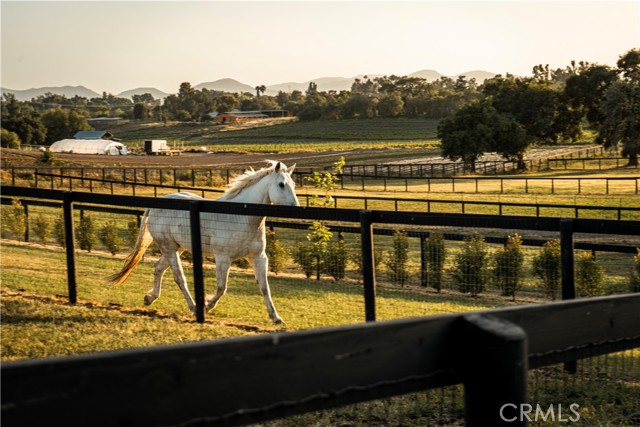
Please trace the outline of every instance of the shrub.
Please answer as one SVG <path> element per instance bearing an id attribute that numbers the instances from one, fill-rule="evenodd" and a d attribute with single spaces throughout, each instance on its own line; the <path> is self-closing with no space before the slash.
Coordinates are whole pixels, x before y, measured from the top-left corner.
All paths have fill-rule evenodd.
<path id="1" fill-rule="evenodd" d="M 21 144 L 20 138 L 17 133 L 10 131 L 6 129 L 2 128 L 0 131 L 0 145 L 5 148 L 19 149 Z"/>
<path id="2" fill-rule="evenodd" d="M 469 293 L 473 296 L 477 296 L 484 291 L 489 278 L 487 262 L 488 258 L 488 251 L 485 240 L 482 236 L 476 235 L 466 238 L 461 252 L 456 255 L 452 272 L 457 284 L 459 290 L 463 293 Z"/>
<path id="3" fill-rule="evenodd" d="M 363 273 L 362 262 L 362 248 L 360 236 L 357 236 L 355 246 L 354 244 L 355 249 L 350 253 L 349 260 L 356 266 L 356 270 L 361 274 Z M 374 259 L 374 267 L 377 271 L 384 259 L 384 252 L 379 246 L 373 245 Z"/>
<path id="4" fill-rule="evenodd" d="M 3 206 L 1 218 L 3 227 L 2 228 L 2 237 L 8 237 L 18 239 L 23 239 L 26 231 L 26 217 L 23 206 L 18 198 L 13 198 L 10 206 Z"/>
<path id="5" fill-rule="evenodd" d="M 307 279 L 311 278 L 312 275 L 316 268 L 317 264 L 317 259 L 313 245 L 309 242 L 300 242 L 293 248 L 292 255 L 294 262 L 298 264 L 303 270 Z"/>
<path id="6" fill-rule="evenodd" d="M 348 256 L 348 252 L 344 240 L 340 240 L 338 241 L 329 243 L 323 257 L 322 268 L 323 272 L 332 276 L 337 282 L 345 277 Z"/>
<path id="7" fill-rule="evenodd" d="M 99 238 L 103 245 L 105 245 L 109 252 L 113 255 L 117 254 L 118 252 L 122 250 L 123 242 L 119 235 L 118 236 L 117 224 L 115 220 L 109 220 L 99 231 Z"/>
<path id="8" fill-rule="evenodd" d="M 559 240 L 555 239 L 546 242 L 543 247 L 540 253 L 533 258 L 532 265 L 533 275 L 538 279 L 540 284 L 544 289 L 546 294 L 553 300 L 555 300 L 561 285 L 561 246 Z"/>
<path id="9" fill-rule="evenodd" d="M 409 276 L 407 264 L 408 264 L 408 253 L 409 243 L 407 234 L 398 229 L 393 236 L 393 249 L 388 254 L 386 261 L 389 277 L 392 283 L 404 286 Z"/>
<path id="10" fill-rule="evenodd" d="M 577 296 L 582 297 L 591 297 L 604 295 L 605 291 L 604 286 L 604 268 L 597 263 L 594 253 L 589 252 L 583 252 L 578 257 L 575 278 Z"/>
<path id="11" fill-rule="evenodd" d="M 633 257 L 633 267 L 630 279 L 630 292 L 640 292 L 640 248 L 637 248 L 637 255 Z"/>
<path id="12" fill-rule="evenodd" d="M 277 275 L 284 267 L 287 261 L 287 253 L 284 247 L 280 241 L 276 237 L 275 232 L 268 230 L 266 233 L 266 246 L 265 251 L 268 257 L 269 261 L 269 270 Z"/>
<path id="13" fill-rule="evenodd" d="M 53 226 L 53 234 L 55 239 L 58 244 L 64 248 L 66 247 L 66 245 L 64 219 L 62 215 L 59 215 L 55 220 Z"/>
<path id="14" fill-rule="evenodd" d="M 126 245 L 129 247 L 135 247 L 139 231 L 139 225 L 137 219 L 133 219 L 128 221 L 127 225 L 126 240 Z"/>
<path id="15" fill-rule="evenodd" d="M 444 237 L 442 233 L 431 233 L 428 238 L 424 240 L 424 246 L 423 250 L 426 255 L 426 272 L 425 270 L 426 282 L 422 286 L 430 286 L 440 291 L 442 287 L 443 279 L 444 265 L 446 254 L 446 250 L 444 241 Z"/>
<path id="16" fill-rule="evenodd" d="M 43 152 L 42 151 L 42 155 L 39 160 L 42 163 L 50 165 L 55 163 L 55 157 L 52 151 L 47 150 Z"/>
<path id="17" fill-rule="evenodd" d="M 76 232 L 76 238 L 78 242 L 80 249 L 85 250 L 91 252 L 97 241 L 96 231 L 95 226 L 92 219 L 90 215 L 85 215 L 80 218 L 80 222 Z"/>
<path id="18" fill-rule="evenodd" d="M 522 239 L 516 232 L 514 236 L 508 236 L 505 246 L 496 253 L 494 259 L 494 280 L 497 287 L 501 289 L 503 296 L 511 296 L 515 301 L 516 292 L 521 288 L 523 274 L 524 256 L 522 250 Z"/>
<path id="19" fill-rule="evenodd" d="M 38 216 L 34 220 L 32 228 L 35 234 L 39 239 L 42 243 L 47 243 L 48 240 L 51 234 L 51 224 L 42 214 L 38 214 Z"/>
<path id="20" fill-rule="evenodd" d="M 232 265 L 242 269 L 248 269 L 252 266 L 251 265 L 248 259 L 244 257 L 234 260 L 232 263 Z M 193 263 L 193 258 L 191 255 L 191 263 Z"/>

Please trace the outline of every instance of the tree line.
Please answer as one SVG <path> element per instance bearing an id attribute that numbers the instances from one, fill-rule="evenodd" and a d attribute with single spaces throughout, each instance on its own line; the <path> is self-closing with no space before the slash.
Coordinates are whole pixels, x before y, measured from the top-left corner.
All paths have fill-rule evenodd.
<path id="1" fill-rule="evenodd" d="M 597 141 L 607 147 L 620 147 L 632 164 L 637 164 L 640 135 L 640 49 L 633 49 L 620 56 L 616 67 L 580 62 L 553 70 L 547 65 L 534 65 L 531 77 L 497 76 L 480 85 L 473 79 L 443 77 L 433 82 L 417 77 L 395 75 L 371 78 L 356 79 L 348 91 L 319 91 L 316 83 L 311 82 L 306 91 L 279 92 L 276 96 L 266 95 L 264 85 L 255 86 L 256 93 L 231 93 L 206 89 L 196 90 L 187 81 L 181 84 L 177 93 L 158 101 L 149 94 L 135 95 L 130 99 L 116 97 L 105 92 L 101 98 L 66 97 L 49 93 L 27 101 L 19 101 L 11 94 L 4 94 L 2 100 L 2 147 L 14 147 L 23 144 L 49 144 L 59 139 L 68 138 L 78 131 L 91 129 L 86 119 L 94 117 L 123 117 L 136 120 L 199 122 L 213 119 L 210 113 L 240 110 L 286 109 L 302 120 L 329 120 L 383 117 L 390 118 L 399 117 L 440 119 L 439 136 L 442 140 L 444 155 L 455 160 L 461 159 L 473 172 L 475 160 L 483 152 L 496 151 L 508 159 L 522 162 L 526 149 L 534 144 L 547 144 L 580 138 L 585 125 L 597 132 Z"/>
<path id="2" fill-rule="evenodd" d="M 608 148 L 621 148 L 623 156 L 629 157 L 629 165 L 637 165 L 640 148 L 640 49 L 633 49 L 619 57 L 616 68 L 583 62 L 577 64 L 573 62 L 566 69 L 550 70 L 548 66 L 539 65 L 533 68 L 533 76 L 528 78 L 506 77 L 498 76 L 485 82 L 481 90 L 482 96 L 460 108 L 454 115 L 441 121 L 438 128 L 438 135 L 442 142 L 443 155 L 453 160 L 462 160 L 469 171 L 475 171 L 475 160 L 485 152 L 499 152 L 505 159 L 516 161 L 524 169 L 524 152 L 533 144 L 553 144 L 559 141 L 575 140 L 581 136 L 585 124 L 597 133 L 596 141 Z"/>

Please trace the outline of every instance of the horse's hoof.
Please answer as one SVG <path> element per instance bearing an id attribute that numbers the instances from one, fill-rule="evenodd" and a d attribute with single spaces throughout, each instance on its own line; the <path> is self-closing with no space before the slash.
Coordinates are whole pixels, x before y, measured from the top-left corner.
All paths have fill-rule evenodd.
<path id="1" fill-rule="evenodd" d="M 144 300 L 144 304 L 147 305 L 147 306 L 152 304 L 155 299 L 154 299 L 149 295 L 145 295 Z"/>
<path id="2" fill-rule="evenodd" d="M 278 318 L 274 320 L 274 323 L 275 325 L 286 326 L 286 322 L 282 319 L 280 318 Z"/>

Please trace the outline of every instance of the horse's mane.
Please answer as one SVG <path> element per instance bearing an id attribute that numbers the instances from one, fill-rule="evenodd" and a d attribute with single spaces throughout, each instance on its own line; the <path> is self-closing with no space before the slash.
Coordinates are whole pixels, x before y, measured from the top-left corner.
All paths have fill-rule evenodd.
<path id="1" fill-rule="evenodd" d="M 228 200 L 236 197 L 242 190 L 251 186 L 270 173 L 274 171 L 277 161 L 267 160 L 269 166 L 256 171 L 252 168 L 236 178 L 233 182 L 229 184 L 229 188 L 224 192 L 223 197 Z"/>

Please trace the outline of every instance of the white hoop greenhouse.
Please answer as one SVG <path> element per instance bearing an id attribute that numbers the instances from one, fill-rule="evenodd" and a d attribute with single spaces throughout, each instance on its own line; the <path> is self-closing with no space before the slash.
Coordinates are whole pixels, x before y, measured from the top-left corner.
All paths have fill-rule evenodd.
<path id="1" fill-rule="evenodd" d="M 113 155 L 125 155 L 129 153 L 127 147 L 123 144 L 116 141 L 100 139 L 95 140 L 73 139 L 65 139 L 53 143 L 49 148 L 50 152 L 63 153 L 88 154 Z"/>

